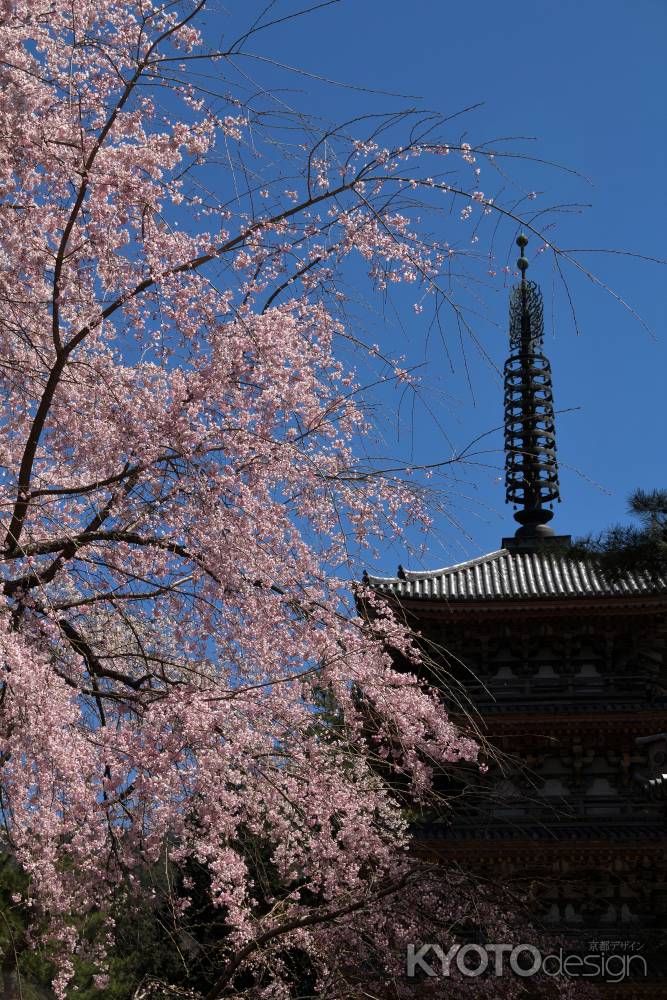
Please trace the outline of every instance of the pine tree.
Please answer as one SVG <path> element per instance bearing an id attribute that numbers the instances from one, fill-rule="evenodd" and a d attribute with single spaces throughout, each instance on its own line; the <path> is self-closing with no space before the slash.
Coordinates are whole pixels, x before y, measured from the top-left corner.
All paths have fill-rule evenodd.
<path id="1" fill-rule="evenodd" d="M 574 547 L 574 554 L 596 559 L 605 574 L 612 579 L 617 579 L 630 572 L 645 573 L 655 577 L 667 576 L 667 489 L 654 489 L 648 492 L 638 488 L 629 498 L 628 504 L 629 512 L 639 519 L 641 526 L 625 525 L 612 526 L 597 537 L 589 536 L 579 541 Z"/>

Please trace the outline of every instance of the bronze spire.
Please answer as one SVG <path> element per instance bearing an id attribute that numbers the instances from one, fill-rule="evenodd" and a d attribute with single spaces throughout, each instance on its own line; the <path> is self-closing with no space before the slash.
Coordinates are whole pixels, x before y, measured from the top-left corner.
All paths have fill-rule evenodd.
<path id="1" fill-rule="evenodd" d="M 526 280 L 528 261 L 524 254 L 527 237 L 521 233 L 516 241 L 521 253 L 517 265 L 521 273 L 521 283 L 513 288 L 510 301 L 510 354 L 504 369 L 506 501 L 515 505 L 514 517 L 521 525 L 515 534 L 518 539 L 526 539 L 553 536 L 553 531 L 547 524 L 553 517 L 553 500 L 560 500 L 556 451 L 551 372 L 549 361 L 542 352 L 544 335 L 542 295 L 536 283 Z"/>

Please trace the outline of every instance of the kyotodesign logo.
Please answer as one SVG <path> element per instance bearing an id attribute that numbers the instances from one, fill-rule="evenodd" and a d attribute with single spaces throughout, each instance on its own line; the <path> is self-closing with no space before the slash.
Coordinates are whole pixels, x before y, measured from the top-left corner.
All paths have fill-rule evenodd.
<path id="1" fill-rule="evenodd" d="M 416 947 L 413 943 L 407 946 L 406 970 L 408 978 L 413 978 L 420 972 L 430 977 L 440 976 L 448 979 L 455 968 L 461 975 L 472 978 L 486 974 L 498 977 L 510 974 L 525 978 L 541 974 L 550 977 L 585 978 L 617 983 L 633 975 L 647 975 L 647 963 L 643 955 L 618 952 L 566 953 L 563 949 L 545 954 L 536 946 L 525 943 L 516 944 L 502 943 L 452 945 L 447 951 L 433 942 Z"/>

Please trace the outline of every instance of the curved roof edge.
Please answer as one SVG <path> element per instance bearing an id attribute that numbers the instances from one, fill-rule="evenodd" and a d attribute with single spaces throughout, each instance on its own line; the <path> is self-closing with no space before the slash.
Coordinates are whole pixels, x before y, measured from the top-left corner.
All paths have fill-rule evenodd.
<path id="1" fill-rule="evenodd" d="M 550 551 L 546 547 L 528 550 L 504 548 L 464 562 L 428 571 L 399 570 L 396 577 L 384 577 L 365 574 L 364 580 L 376 591 L 404 599 L 457 601 L 610 597 L 654 596 L 667 595 L 667 580 L 642 573 L 626 573 L 620 580 L 610 580 L 601 573 L 592 560 L 574 559 L 561 552 Z"/>

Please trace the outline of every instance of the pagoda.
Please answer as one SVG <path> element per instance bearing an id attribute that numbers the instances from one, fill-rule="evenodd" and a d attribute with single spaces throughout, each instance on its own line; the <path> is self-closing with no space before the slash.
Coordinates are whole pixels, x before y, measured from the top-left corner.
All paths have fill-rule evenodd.
<path id="1" fill-rule="evenodd" d="M 538 285 L 526 279 L 525 235 L 519 235 L 521 282 L 512 290 L 510 306 L 510 354 L 504 369 L 505 401 L 506 500 L 514 506 L 518 528 L 495 552 L 465 562 L 428 571 L 398 570 L 396 577 L 365 576 L 374 591 L 399 606 L 434 663 L 434 676 L 447 676 L 442 693 L 451 713 L 463 723 L 474 721 L 487 747 L 489 770 L 485 776 L 469 776 L 457 785 L 443 775 L 451 806 L 445 814 L 431 816 L 415 833 L 419 851 L 454 862 L 519 891 L 537 923 L 579 953 L 642 954 L 631 977 L 600 977 L 604 996 L 667 998 L 664 928 L 667 920 L 667 581 L 638 572 L 606 579 L 594 562 L 570 552 L 571 539 L 552 529 L 553 503 L 560 501 L 551 370 L 543 345 L 542 297 Z"/>

